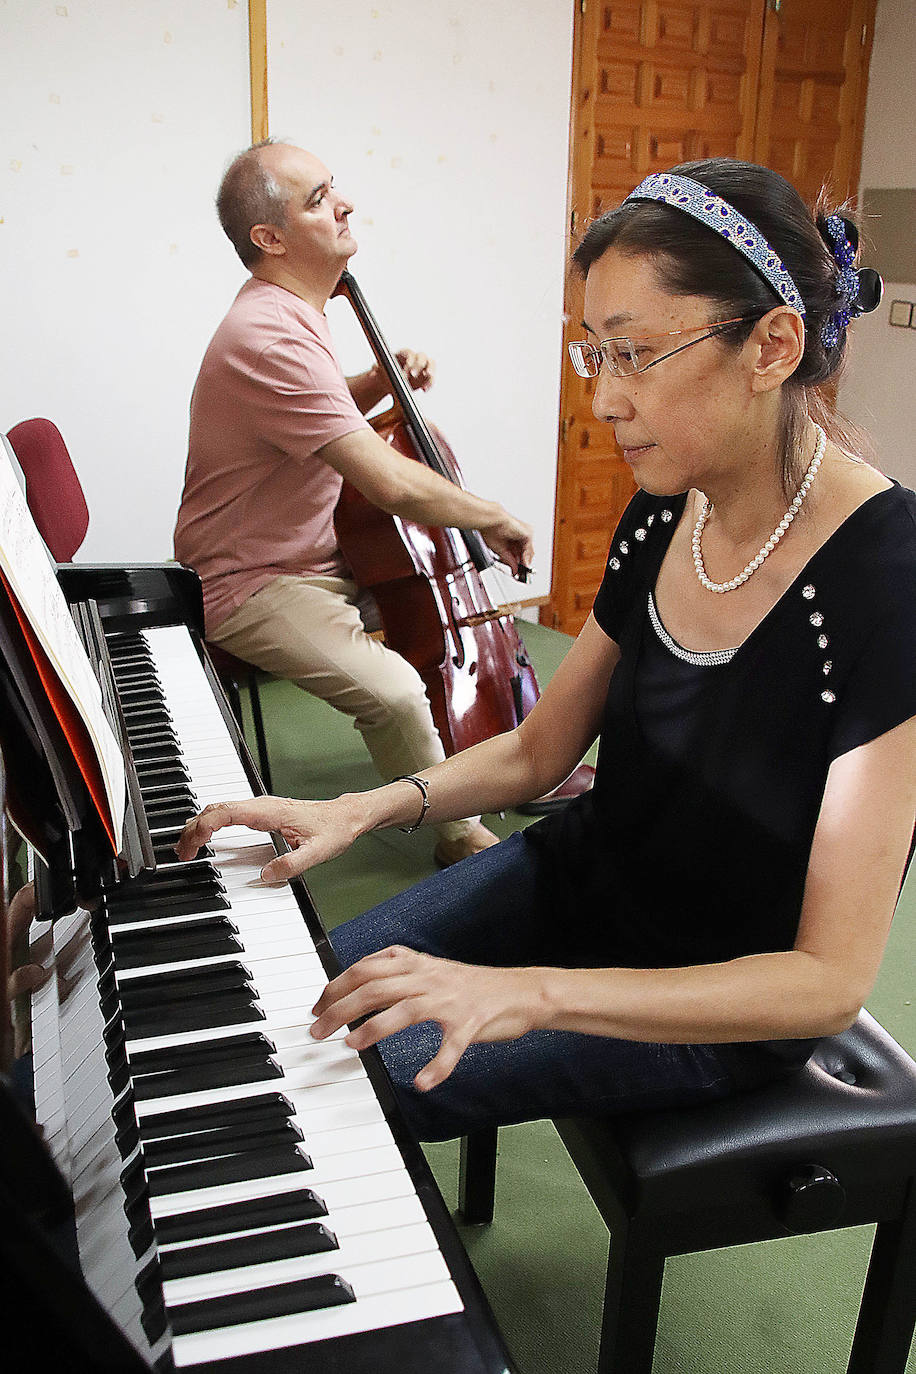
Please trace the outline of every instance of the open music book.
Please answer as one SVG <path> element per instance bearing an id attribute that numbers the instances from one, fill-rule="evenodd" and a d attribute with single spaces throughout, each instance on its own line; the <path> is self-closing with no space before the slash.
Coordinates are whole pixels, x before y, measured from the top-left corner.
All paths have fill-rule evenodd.
<path id="1" fill-rule="evenodd" d="M 47 733 L 52 716 L 39 708 L 47 704 L 70 754 L 84 781 L 115 854 L 121 850 L 126 804 L 126 782 L 122 751 L 103 708 L 102 691 L 62 593 L 49 558 L 17 480 L 5 437 L 0 444 L 0 602 L 5 610 L 5 653 L 17 660 L 8 667 L 28 689 L 21 693 L 35 733 Z M 29 778 L 17 777 L 14 765 L 7 770 L 10 787 L 10 818 L 20 830 L 27 818 L 13 803 L 28 796 Z M 6 753 L 14 753 L 14 742 L 5 731 L 0 733 L 0 744 Z M 25 836 L 42 853 L 40 833 Z M 68 814 L 68 798 L 60 796 L 61 809 Z M 7 731 L 16 727 L 8 720 Z"/>

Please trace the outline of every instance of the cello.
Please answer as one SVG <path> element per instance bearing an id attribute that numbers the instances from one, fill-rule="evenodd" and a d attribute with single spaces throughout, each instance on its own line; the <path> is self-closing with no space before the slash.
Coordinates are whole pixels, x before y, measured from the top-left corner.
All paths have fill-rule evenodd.
<path id="1" fill-rule="evenodd" d="M 357 584 L 371 593 L 378 608 L 385 644 L 408 660 L 423 680 L 446 756 L 519 725 L 540 696 L 536 674 L 508 607 L 494 607 L 480 573 L 496 561 L 477 531 L 423 526 L 382 511 L 345 480 L 335 512 L 337 540 Z M 344 270 L 334 294 L 347 297 L 390 388 L 393 406 L 371 421 L 376 432 L 401 454 L 426 464 L 445 479 L 463 487 L 458 463 L 444 436 L 424 419 L 398 362 L 384 338 L 352 274 Z M 520 808 L 536 814 L 556 809 L 591 786 L 595 770 L 581 764 L 558 789 Z"/>

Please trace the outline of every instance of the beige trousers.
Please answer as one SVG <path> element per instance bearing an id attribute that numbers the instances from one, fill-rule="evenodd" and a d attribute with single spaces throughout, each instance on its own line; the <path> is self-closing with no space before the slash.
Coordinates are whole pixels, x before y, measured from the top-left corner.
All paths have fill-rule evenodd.
<path id="1" fill-rule="evenodd" d="M 359 590 L 355 583 L 341 578 L 279 575 L 238 607 L 209 637 L 212 642 L 275 676 L 288 679 L 354 719 L 382 779 L 419 772 L 444 759 L 444 750 L 432 718 L 430 706 L 421 677 L 407 661 L 367 634 L 355 602 Z M 465 836 L 473 818 L 437 826 L 441 838 L 452 840 Z"/>

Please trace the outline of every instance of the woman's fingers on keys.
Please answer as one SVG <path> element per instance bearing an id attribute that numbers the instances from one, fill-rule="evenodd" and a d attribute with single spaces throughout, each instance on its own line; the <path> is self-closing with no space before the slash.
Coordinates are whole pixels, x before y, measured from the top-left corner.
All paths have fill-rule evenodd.
<path id="1" fill-rule="evenodd" d="M 211 803 L 187 822 L 175 847 L 179 858 L 183 861 L 193 858 L 202 845 L 206 844 L 215 832 L 231 825 L 245 825 L 257 830 L 270 830 L 275 826 L 264 812 L 264 808 L 258 806 L 258 802 L 276 802 L 276 798 L 261 798 L 244 801 Z"/>

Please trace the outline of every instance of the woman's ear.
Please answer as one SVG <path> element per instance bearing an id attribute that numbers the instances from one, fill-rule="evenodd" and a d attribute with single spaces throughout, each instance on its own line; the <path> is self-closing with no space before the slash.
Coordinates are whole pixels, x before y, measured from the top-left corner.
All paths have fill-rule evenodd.
<path id="1" fill-rule="evenodd" d="M 767 392 L 777 389 L 795 372 L 802 360 L 805 344 L 805 324 L 797 311 L 787 306 L 781 306 L 770 311 L 757 322 L 748 341 L 753 348 L 752 358 L 753 362 L 752 389 L 756 392 Z"/>

